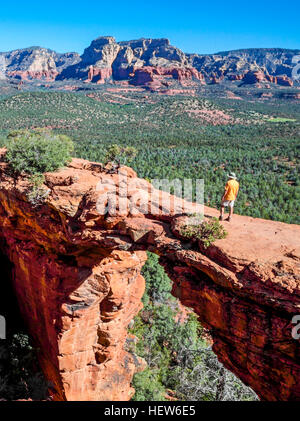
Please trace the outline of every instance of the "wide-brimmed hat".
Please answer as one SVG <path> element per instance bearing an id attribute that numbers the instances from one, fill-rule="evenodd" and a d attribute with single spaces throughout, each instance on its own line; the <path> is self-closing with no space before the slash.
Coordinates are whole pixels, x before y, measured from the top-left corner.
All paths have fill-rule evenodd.
<path id="1" fill-rule="evenodd" d="M 236 181 L 237 178 L 235 173 L 234 172 L 230 172 L 228 175 L 228 178 L 233 179 L 235 179 Z"/>

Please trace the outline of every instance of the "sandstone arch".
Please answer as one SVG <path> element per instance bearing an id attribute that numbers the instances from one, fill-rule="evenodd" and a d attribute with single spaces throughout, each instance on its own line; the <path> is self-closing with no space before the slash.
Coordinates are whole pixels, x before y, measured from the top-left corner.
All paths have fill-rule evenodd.
<path id="1" fill-rule="evenodd" d="M 96 189 L 99 180 L 111 180 L 116 176 L 104 173 L 100 164 L 74 159 L 68 168 L 46 175 L 46 183 L 51 192 L 46 203 L 36 209 L 26 199 L 28 183 L 25 179 L 11 180 L 4 162 L 0 162 L 0 236 L 7 243 L 4 251 L 14 266 L 13 281 L 21 311 L 32 335 L 42 351 L 40 358 L 42 369 L 53 384 L 55 400 L 129 400 L 133 393 L 130 382 L 135 371 L 143 368 L 143 363 L 124 349 L 129 322 L 140 309 L 145 283 L 139 272 L 146 259 L 146 249 L 160 254 L 160 260 L 174 283 L 173 292 L 183 304 L 193 308 L 204 325 L 210 329 L 214 342 L 213 348 L 221 362 L 255 390 L 263 400 L 300 400 L 300 367 L 299 342 L 291 337 L 292 316 L 299 312 L 300 298 L 299 279 L 300 247 L 300 226 L 291 225 L 239 216 L 230 225 L 228 238 L 220 240 L 206 250 L 189 245 L 176 236 L 176 226 L 182 222 L 174 214 L 158 216 L 129 213 L 112 217 L 99 215 L 96 209 L 97 198 L 102 192 Z M 136 189 L 142 193 L 147 189 L 148 182 L 137 179 Z M 215 210 L 206 208 L 205 213 L 209 216 L 215 215 Z M 127 177 L 137 178 L 132 170 L 127 169 Z"/>

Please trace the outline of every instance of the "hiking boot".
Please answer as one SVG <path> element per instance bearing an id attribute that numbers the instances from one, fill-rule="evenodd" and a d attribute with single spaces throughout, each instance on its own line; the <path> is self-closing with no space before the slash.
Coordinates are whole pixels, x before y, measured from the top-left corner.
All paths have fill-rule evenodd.
<path id="1" fill-rule="evenodd" d="M 224 218 L 222 218 L 224 217 L 220 215 L 219 217 L 219 221 L 223 221 Z"/>
<path id="2" fill-rule="evenodd" d="M 231 217 L 227 217 L 225 220 L 225 221 L 230 222 L 231 221 Z"/>

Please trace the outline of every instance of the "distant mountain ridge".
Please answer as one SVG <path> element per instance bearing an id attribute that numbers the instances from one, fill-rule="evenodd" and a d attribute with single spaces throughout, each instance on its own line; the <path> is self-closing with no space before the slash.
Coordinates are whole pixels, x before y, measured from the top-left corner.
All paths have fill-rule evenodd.
<path id="1" fill-rule="evenodd" d="M 105 36 L 94 39 L 81 56 L 75 52 L 61 54 L 49 49 L 41 47 L 31 47 L 23 49 L 0 53 L 1 72 L 4 77 L 25 79 L 68 80 L 81 80 L 86 82 L 103 83 L 110 81 L 127 81 L 131 84 L 145 86 L 155 86 L 163 82 L 168 84 L 170 80 L 175 80 L 181 83 L 196 81 L 202 83 L 220 83 L 224 80 L 240 80 L 247 84 L 268 83 L 274 83 L 286 86 L 292 86 L 292 70 L 296 64 L 292 62 L 294 55 L 300 55 L 300 49 L 266 48 L 254 48 L 220 52 L 215 54 L 189 54 L 170 44 L 169 40 L 165 38 L 157 39 L 143 38 L 136 40 L 117 42 L 113 36 Z"/>
<path id="2" fill-rule="evenodd" d="M 34 78 L 40 79 L 45 78 L 55 79 L 56 76 L 65 68 L 76 62 L 80 61 L 80 57 L 78 53 L 65 53 L 61 54 L 46 48 L 33 46 L 28 48 L 1 53 L 0 52 L 0 57 L 2 65 L 2 72 L 9 77 L 20 77 L 21 79 Z"/>

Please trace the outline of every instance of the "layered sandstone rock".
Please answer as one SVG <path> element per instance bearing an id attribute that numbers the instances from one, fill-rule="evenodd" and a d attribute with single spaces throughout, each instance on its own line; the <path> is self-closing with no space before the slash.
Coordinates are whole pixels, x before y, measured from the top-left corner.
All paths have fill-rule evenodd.
<path id="1" fill-rule="evenodd" d="M 198 81 L 202 84 L 206 84 L 203 75 L 194 68 L 182 68 L 174 67 L 176 68 L 160 67 L 151 67 L 143 67 L 139 69 L 134 69 L 130 75 L 130 84 L 137 86 L 142 86 L 147 87 L 153 90 L 157 90 L 161 88 L 169 85 L 169 80 L 174 80 L 178 81 L 182 85 L 189 85 L 194 80 Z"/>
<path id="2" fill-rule="evenodd" d="M 75 209 L 93 185 L 100 180 L 88 171 L 77 172 L 85 177 L 77 179 L 76 170 L 72 169 L 61 175 L 47 176 L 47 182 L 53 191 L 53 205 L 48 206 L 42 211 L 32 208 L 29 203 L 24 202 L 24 194 L 28 186 L 21 180 L 17 191 L 11 184 L 12 180 L 1 174 L 1 239 L 5 245 L 2 251 L 7 254 L 14 267 L 14 286 L 23 316 L 35 341 L 40 349 L 40 364 L 51 385 L 51 393 L 56 400 L 129 400 L 134 392 L 130 385 L 133 374 L 146 366 L 143 361 L 125 350 L 128 324 L 142 307 L 141 300 L 144 290 L 144 280 L 140 274 L 140 270 L 146 259 L 145 251 L 125 251 L 112 246 L 114 240 L 107 237 L 108 244 L 100 246 L 96 238 L 91 241 L 83 238 L 70 242 L 69 236 L 78 229 L 74 225 L 63 228 L 63 218 L 73 218 Z M 65 194 L 70 187 L 70 182 L 74 201 L 70 201 Z M 40 213 L 37 221 L 33 214 Z"/>
<path id="3" fill-rule="evenodd" d="M 286 74 L 290 79 L 295 65 L 293 61 L 293 57 L 299 54 L 300 50 L 294 50 L 275 48 L 250 48 L 231 51 L 220 52 L 216 54 L 209 55 L 191 54 L 187 54 L 188 62 L 199 71 L 201 71 L 205 76 L 210 77 L 213 72 L 216 73 L 222 72 L 231 79 L 232 74 L 238 75 L 247 73 L 248 71 L 255 72 L 262 72 L 268 75 L 274 76 Z"/>
<path id="4" fill-rule="evenodd" d="M 135 371 L 144 368 L 143 362 L 126 350 L 126 329 L 132 318 L 140 310 L 144 284 L 140 271 L 146 257 L 145 249 L 160 254 L 160 261 L 174 282 L 173 293 L 185 305 L 194 309 L 200 320 L 211 332 L 214 350 L 221 361 L 265 400 L 300 400 L 300 368 L 299 341 L 292 337 L 292 317 L 300 310 L 300 226 L 291 225 L 236 215 L 232 223 L 225 225 L 229 236 L 206 249 L 199 243 L 187 240 L 181 236 L 181 227 L 189 222 L 191 218 L 183 215 L 194 213 L 196 206 L 152 188 L 147 181 L 139 179 L 131 169 L 122 168 L 120 174 L 111 174 L 100 164 L 74 159 L 68 168 L 46 175 L 46 183 L 49 193 L 46 203 L 34 208 L 27 200 L 28 182 L 21 177 L 13 181 L 4 162 L 0 165 L 0 233 L 3 250 L 14 266 L 13 273 L 14 284 L 22 313 L 37 344 L 41 350 L 40 361 L 47 378 L 51 381 L 55 400 L 73 400 L 130 399 L 133 393 L 130 382 Z M 205 208 L 206 219 L 218 214 L 214 209 Z"/>
<path id="5" fill-rule="evenodd" d="M 256 72 L 250 71 L 244 75 L 243 79 L 242 79 L 244 83 L 249 84 L 253 84 L 262 82 L 266 80 L 264 72 L 260 71 L 254 71 Z"/>
<path id="6" fill-rule="evenodd" d="M 138 40 L 119 42 L 120 47 L 121 47 L 114 63 L 113 62 L 114 76 L 117 79 L 127 78 L 129 74 L 135 70 L 143 67 L 168 68 L 174 68 L 178 67 L 181 68 L 190 67 L 185 54 L 179 49 L 171 45 L 169 39 L 142 39 Z"/>
<path id="7" fill-rule="evenodd" d="M 228 74 L 227 76 L 229 80 L 234 81 L 238 81 L 243 79 L 244 75 L 245 74 L 236 74 L 232 73 L 234 74 Z"/>
<path id="8" fill-rule="evenodd" d="M 89 82 L 103 83 L 111 77 L 116 80 L 120 80 L 129 79 L 132 84 L 144 86 L 151 83 L 151 87 L 155 90 L 165 83 L 165 77 L 170 77 L 182 83 L 193 80 L 199 80 L 202 84 L 204 80 L 203 76 L 195 69 L 188 65 L 187 60 L 184 53 L 177 48 L 170 45 L 169 40 L 165 39 L 146 39 L 117 43 L 113 37 L 100 37 L 92 42 L 90 46 L 85 50 L 80 63 L 67 69 L 60 75 L 59 79 L 71 77 L 79 77 Z"/>
<path id="9" fill-rule="evenodd" d="M 90 69 L 89 69 L 87 82 L 93 82 L 99 84 L 104 84 L 106 81 L 107 80 L 111 78 L 112 74 L 112 69 L 110 68 L 95 68 L 94 66 L 90 66 Z"/>
<path id="10" fill-rule="evenodd" d="M 12 77 L 17 78 L 23 80 L 37 79 L 41 79 L 49 81 L 53 81 L 59 73 L 55 70 L 33 71 L 29 70 L 25 71 L 19 71 L 15 70 L 17 71 L 10 71 L 6 73 L 8 77 Z"/>
<path id="11" fill-rule="evenodd" d="M 90 46 L 84 50 L 82 57 L 82 63 L 89 63 L 93 64 L 97 67 L 102 68 L 107 68 L 111 66 L 115 59 L 119 51 L 120 47 L 116 42 L 114 37 L 100 37 L 94 40 L 93 40 Z"/>
<path id="12" fill-rule="evenodd" d="M 285 86 L 293 86 L 293 81 L 285 75 L 279 76 L 274 76 L 267 74 L 266 74 L 262 71 L 250 71 L 246 73 L 245 73 L 242 79 L 242 81 L 246 84 L 258 84 L 262 82 L 269 82 L 280 85 Z"/>
<path id="13" fill-rule="evenodd" d="M 250 49 L 222 52 L 210 55 L 192 54 L 186 54 L 178 48 L 171 45 L 169 40 L 164 38 L 160 39 L 143 38 L 137 40 L 118 42 L 111 36 L 102 36 L 92 41 L 80 57 L 78 53 L 70 53 L 60 54 L 48 49 L 39 47 L 32 47 L 0 54 L 0 66 L 5 65 L 4 74 L 10 77 L 20 77 L 24 79 L 41 79 L 56 80 L 74 79 L 98 83 L 102 83 L 111 78 L 116 81 L 132 79 L 137 71 L 147 72 L 151 67 L 160 72 L 162 68 L 169 69 L 165 72 L 172 72 L 174 78 L 183 83 L 190 84 L 192 80 L 198 80 L 202 83 L 209 82 L 213 84 L 219 83 L 224 80 L 235 81 L 244 79 L 245 83 L 255 84 L 261 81 L 275 83 L 288 87 L 293 85 L 292 72 L 295 66 L 294 57 L 300 54 L 300 50 L 276 49 Z M 90 70 L 91 66 L 97 74 L 95 78 L 91 78 Z M 158 89 L 160 82 L 156 80 L 152 87 Z"/>
<path id="14" fill-rule="evenodd" d="M 75 64 L 80 60 L 78 53 L 70 53 L 60 54 L 48 49 L 39 47 L 32 47 L 26 49 L 16 50 L 6 53 L 0 53 L 1 64 L 5 73 L 8 77 L 15 77 L 23 79 L 21 80 L 36 79 L 54 80 L 59 73 L 65 68 Z"/>
<path id="15" fill-rule="evenodd" d="M 80 62 L 66 68 L 62 71 L 58 78 L 59 79 L 66 79 L 70 78 L 81 79 L 88 81 L 90 80 L 90 75 L 91 67 L 101 75 L 101 72 L 110 72 L 110 76 L 112 73 L 112 65 L 115 60 L 120 49 L 120 45 L 116 42 L 114 37 L 106 36 L 108 37 L 100 37 L 92 41 L 89 47 L 86 48 L 81 58 Z M 99 82 L 101 78 L 95 81 Z"/>
<path id="16" fill-rule="evenodd" d="M 214 73 L 212 73 L 211 78 L 211 84 L 218 84 L 222 81 L 224 80 L 224 73 L 223 75 L 222 71 L 220 75 L 218 75 Z"/>
<path id="17" fill-rule="evenodd" d="M 277 76 L 277 84 L 284 86 L 293 86 L 293 80 L 292 80 L 285 75 L 281 75 L 283 76 Z"/>

